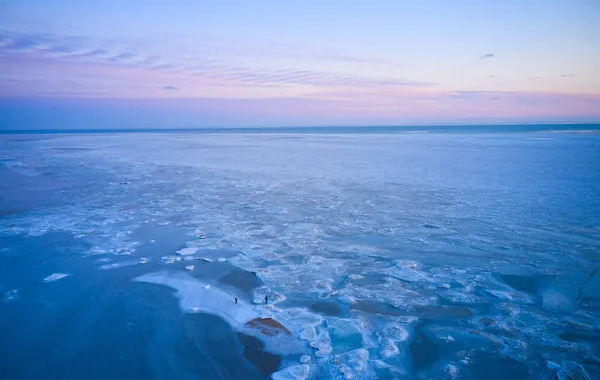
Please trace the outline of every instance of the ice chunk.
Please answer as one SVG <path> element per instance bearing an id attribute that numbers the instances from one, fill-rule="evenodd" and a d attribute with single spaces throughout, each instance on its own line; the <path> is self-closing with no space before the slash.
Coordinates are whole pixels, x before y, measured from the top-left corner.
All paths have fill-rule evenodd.
<path id="1" fill-rule="evenodd" d="M 566 312 L 572 310 L 574 306 L 574 300 L 570 298 L 566 295 L 560 290 L 553 287 L 548 287 L 542 295 L 542 309 L 555 312 Z"/>
<path id="2" fill-rule="evenodd" d="M 300 363 L 302 364 L 306 364 L 306 363 L 310 362 L 311 358 L 310 356 L 306 355 L 302 355 L 299 360 Z"/>
<path id="3" fill-rule="evenodd" d="M 180 256 L 176 256 L 168 255 L 161 258 L 165 263 L 169 264 L 173 264 L 174 262 L 182 260 Z"/>
<path id="4" fill-rule="evenodd" d="M 349 276 L 348 274 L 348 279 L 352 281 L 360 280 L 365 279 L 365 276 L 360 274 L 350 274 Z"/>
<path id="5" fill-rule="evenodd" d="M 369 353 L 365 348 L 360 348 L 355 350 L 351 351 L 344 355 L 348 364 L 353 370 L 355 372 L 360 374 L 365 372 L 367 368 L 367 362 L 369 358 Z"/>
<path id="6" fill-rule="evenodd" d="M 17 289 L 13 289 L 6 292 L 3 298 L 4 301 L 13 301 L 19 298 L 19 290 Z"/>
<path id="7" fill-rule="evenodd" d="M 125 255 L 129 255 L 133 254 L 136 250 L 135 248 L 131 247 L 128 247 L 124 248 L 117 248 L 112 250 L 112 252 L 113 254 L 118 256 Z"/>
<path id="8" fill-rule="evenodd" d="M 548 360 L 547 363 L 547 367 L 552 370 L 558 371 L 561 368 L 559 364 Z"/>
<path id="9" fill-rule="evenodd" d="M 190 271 L 194 270 L 195 266 L 193 265 L 189 265 L 184 268 L 189 271 Z"/>
<path id="10" fill-rule="evenodd" d="M 279 256 L 274 252 L 272 252 L 268 251 L 270 252 L 265 252 L 263 255 L 264 259 L 268 261 L 274 261 L 279 259 Z"/>
<path id="11" fill-rule="evenodd" d="M 371 376 L 366 376 L 367 366 L 367 362 L 369 358 L 369 354 L 367 350 L 363 348 L 358 348 L 360 349 L 353 350 L 346 353 L 336 355 L 329 363 L 338 367 L 338 372 L 344 375 L 344 378 L 348 379 L 359 378 L 371 378 Z"/>
<path id="12" fill-rule="evenodd" d="M 127 260 L 129 261 L 124 261 L 108 264 L 103 265 L 98 267 L 99 270 L 107 270 L 124 267 L 131 266 L 141 263 L 137 260 Z"/>
<path id="13" fill-rule="evenodd" d="M 362 334 L 352 320 L 344 319 L 338 319 L 328 324 L 328 328 L 332 343 L 333 351 L 336 353 L 349 351 L 357 348 L 362 347 Z"/>
<path id="14" fill-rule="evenodd" d="M 319 342 L 315 343 L 311 343 L 310 346 L 317 349 L 316 355 L 319 356 L 324 356 L 329 355 L 332 351 L 332 347 L 330 343 L 326 342 Z"/>
<path id="15" fill-rule="evenodd" d="M 140 258 L 139 261 L 140 264 L 146 264 L 148 261 L 148 259 L 146 258 Z"/>
<path id="16" fill-rule="evenodd" d="M 279 371 L 272 374 L 272 380 L 305 380 L 308 376 L 310 369 L 309 365 L 305 364 L 298 365 L 292 366 Z"/>
<path id="17" fill-rule="evenodd" d="M 447 373 L 448 375 L 452 377 L 456 377 L 457 376 L 459 371 L 457 367 L 451 364 L 447 364 L 443 369 L 443 371 Z"/>
<path id="18" fill-rule="evenodd" d="M 409 337 L 409 333 L 407 329 L 401 325 L 395 324 L 390 324 L 381 330 L 377 332 L 379 343 L 382 348 L 380 353 L 382 357 L 387 358 L 399 355 L 400 351 L 398 347 L 398 343 L 407 341 Z"/>
<path id="19" fill-rule="evenodd" d="M 45 229 L 32 229 L 28 234 L 29 236 L 33 236 L 35 237 L 44 235 L 48 231 Z"/>
<path id="20" fill-rule="evenodd" d="M 300 334 L 300 338 L 308 341 L 312 341 L 317 337 L 317 333 L 315 327 L 312 325 L 307 325 Z"/>
<path id="21" fill-rule="evenodd" d="M 223 257 L 219 257 L 218 260 L 218 262 L 225 262 L 227 259 Z"/>
<path id="22" fill-rule="evenodd" d="M 53 282 L 61 279 L 65 277 L 69 276 L 69 274 L 59 273 L 54 273 L 48 276 L 43 279 L 44 282 Z"/>
<path id="23" fill-rule="evenodd" d="M 415 269 L 417 266 L 417 262 L 400 260 L 396 262 L 396 266 L 392 268 L 385 270 L 384 272 L 390 275 L 398 278 L 406 282 L 416 282 L 421 281 L 427 278 L 427 276 L 425 273 Z"/>
<path id="24" fill-rule="evenodd" d="M 175 252 L 178 254 L 183 256 L 196 254 L 195 253 L 198 251 L 198 248 L 189 247 L 183 248 Z"/>

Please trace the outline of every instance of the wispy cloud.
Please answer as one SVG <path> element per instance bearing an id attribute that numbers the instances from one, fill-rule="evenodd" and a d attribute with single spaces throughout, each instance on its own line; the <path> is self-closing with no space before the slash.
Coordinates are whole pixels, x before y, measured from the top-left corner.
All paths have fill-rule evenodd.
<path id="1" fill-rule="evenodd" d="M 535 81 L 543 80 L 542 79 L 542 77 L 531 77 L 530 80 Z"/>
<path id="2" fill-rule="evenodd" d="M 480 57 L 480 59 L 487 59 L 494 58 L 496 54 L 488 53 Z"/>
<path id="3" fill-rule="evenodd" d="M 563 78 L 573 77 L 577 77 L 576 76 L 575 74 L 564 74 L 560 76 Z"/>
<path id="4" fill-rule="evenodd" d="M 43 59 L 72 64 L 94 64 L 145 69 L 162 73 L 175 73 L 205 78 L 225 85 L 255 86 L 259 87 L 300 85 L 307 86 L 344 86 L 357 87 L 380 86 L 403 86 L 418 87 L 435 85 L 429 82 L 382 76 L 368 76 L 344 70 L 334 71 L 323 71 L 291 68 L 277 69 L 257 66 L 251 67 L 240 65 L 238 59 L 232 59 L 227 47 L 222 49 L 227 53 L 220 54 L 218 49 L 212 50 L 190 49 L 186 47 L 170 49 L 178 51 L 166 55 L 164 47 L 153 48 L 143 41 L 113 40 L 104 41 L 83 37 L 58 36 L 51 34 L 24 34 L 9 32 L 0 32 L 0 55 L 9 58 L 20 58 Z M 266 49 L 255 51 L 242 47 L 239 54 L 244 54 L 265 56 L 274 55 L 280 58 L 295 58 L 277 66 L 284 67 L 290 64 L 301 65 L 300 57 L 321 60 L 342 61 L 361 64 L 395 64 L 389 61 L 351 56 L 320 51 L 314 52 L 290 49 L 286 50 L 279 46 L 270 51 Z"/>
<path id="5" fill-rule="evenodd" d="M 174 86 L 169 85 L 167 86 L 162 87 L 166 90 L 179 90 L 179 88 Z"/>
<path id="6" fill-rule="evenodd" d="M 493 75 L 488 75 L 488 78 L 495 78 L 495 76 Z"/>

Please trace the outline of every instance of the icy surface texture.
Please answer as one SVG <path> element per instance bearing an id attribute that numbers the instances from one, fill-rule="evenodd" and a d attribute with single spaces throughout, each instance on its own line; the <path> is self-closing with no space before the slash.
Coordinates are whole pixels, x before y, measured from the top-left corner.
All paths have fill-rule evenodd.
<path id="1" fill-rule="evenodd" d="M 1 174 L 13 182 L 2 191 L 24 190 L 1 204 L 0 235 L 3 255 L 18 255 L 18 244 L 36 239 L 60 239 L 76 248 L 64 252 L 68 260 L 83 260 L 108 279 L 102 286 L 112 287 L 111 279 L 120 276 L 172 288 L 183 312 L 215 314 L 240 331 L 251 319 L 272 319 L 286 328 L 293 346 L 263 335 L 267 349 L 284 354 L 284 363 L 273 379 L 331 378 L 478 377 L 493 368 L 505 377 L 556 378 L 597 378 L 600 373 L 600 159 L 600 137 L 596 134 L 559 133 L 437 134 L 355 135 L 267 135 L 156 134 L 55 136 L 50 139 L 6 139 L 0 148 Z M 56 281 L 69 273 L 69 279 L 50 286 L 74 284 L 85 278 L 85 271 L 71 268 L 67 260 L 27 281 L 11 276 L 0 279 L 3 306 L 21 303 L 35 283 Z M 31 204 L 19 196 L 44 198 Z"/>

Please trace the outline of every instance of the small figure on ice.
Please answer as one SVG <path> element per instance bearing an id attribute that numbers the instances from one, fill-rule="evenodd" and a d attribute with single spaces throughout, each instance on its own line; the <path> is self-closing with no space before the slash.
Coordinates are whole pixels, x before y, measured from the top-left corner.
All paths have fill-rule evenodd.
<path id="1" fill-rule="evenodd" d="M 268 304 L 268 298 L 269 297 L 265 296 L 265 304 Z"/>
<path id="2" fill-rule="evenodd" d="M 237 297 L 233 298 L 235 299 L 235 304 L 239 303 L 238 302 L 238 298 Z"/>

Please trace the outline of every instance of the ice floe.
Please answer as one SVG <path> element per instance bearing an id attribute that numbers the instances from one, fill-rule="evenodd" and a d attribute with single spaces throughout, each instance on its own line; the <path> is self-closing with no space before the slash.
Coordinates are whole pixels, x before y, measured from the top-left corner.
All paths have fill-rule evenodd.
<path id="1" fill-rule="evenodd" d="M 192 247 L 185 247 L 187 248 L 183 248 L 175 252 L 178 254 L 181 255 L 191 255 L 195 254 L 198 250 L 198 248 Z"/>
<path id="2" fill-rule="evenodd" d="M 272 374 L 272 380 L 303 380 L 307 379 L 310 370 L 310 366 L 306 364 L 302 364 L 294 366 L 288 367 L 281 370 Z"/>
<path id="3" fill-rule="evenodd" d="M 43 279 L 44 282 L 52 282 L 57 281 L 68 276 L 69 276 L 69 274 L 61 273 L 54 273 L 48 276 Z"/>

